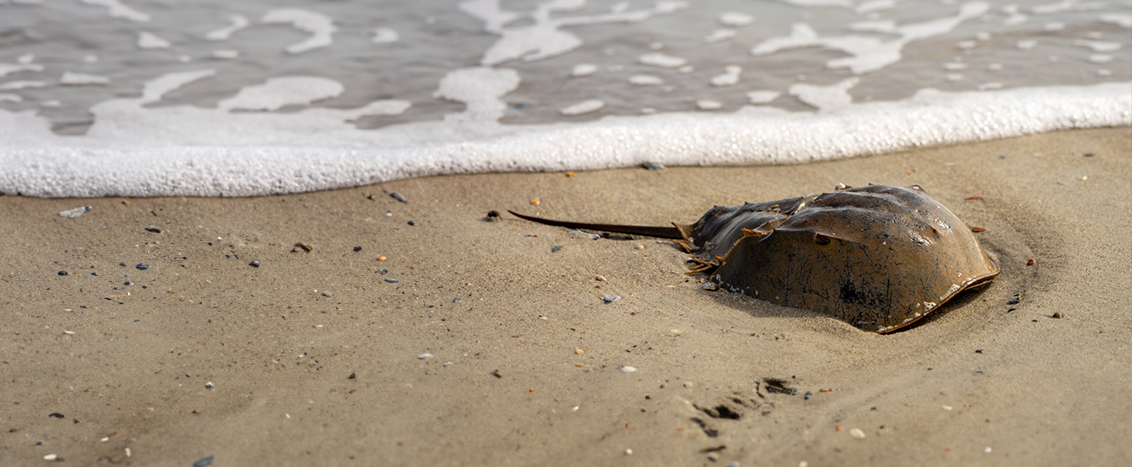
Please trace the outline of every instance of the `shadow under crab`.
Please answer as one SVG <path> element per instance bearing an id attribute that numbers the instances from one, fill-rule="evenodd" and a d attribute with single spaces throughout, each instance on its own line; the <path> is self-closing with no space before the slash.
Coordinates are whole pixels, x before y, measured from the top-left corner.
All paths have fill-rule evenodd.
<path id="1" fill-rule="evenodd" d="M 555 221 L 517 214 L 521 218 L 549 225 L 671 238 L 689 252 L 694 262 L 688 273 L 702 273 L 721 288 L 780 305 L 806 309 L 840 319 L 864 330 L 886 334 L 908 326 L 934 311 L 962 291 L 990 281 L 1001 271 L 997 263 L 985 253 L 970 230 L 949 210 L 918 186 L 902 187 L 868 185 L 762 203 L 714 207 L 693 224 L 674 224 L 671 228 Z"/>

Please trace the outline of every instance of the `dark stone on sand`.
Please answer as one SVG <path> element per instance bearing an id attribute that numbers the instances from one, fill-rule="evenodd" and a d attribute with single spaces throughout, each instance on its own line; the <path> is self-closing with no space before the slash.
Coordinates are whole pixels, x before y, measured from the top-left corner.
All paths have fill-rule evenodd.
<path id="1" fill-rule="evenodd" d="M 66 271 L 59 271 L 57 275 L 64 276 L 68 275 L 68 272 Z"/>
<path id="2" fill-rule="evenodd" d="M 399 201 L 403 203 L 407 203 L 407 200 L 401 195 L 395 192 L 394 192 L 390 194 L 390 196 Z"/>
<path id="3" fill-rule="evenodd" d="M 139 264 L 135 267 L 140 270 L 145 270 L 149 269 L 150 266 L 147 264 Z"/>

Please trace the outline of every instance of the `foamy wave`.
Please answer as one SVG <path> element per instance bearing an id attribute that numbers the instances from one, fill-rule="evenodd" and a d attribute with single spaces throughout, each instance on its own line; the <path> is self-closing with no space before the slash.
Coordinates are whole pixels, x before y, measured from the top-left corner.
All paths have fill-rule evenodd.
<path id="1" fill-rule="evenodd" d="M 294 117 L 289 123 L 276 114 L 233 113 L 189 107 L 143 108 L 140 101 L 156 98 L 176 80 L 166 78 L 141 98 L 101 104 L 102 121 L 149 121 L 164 133 L 141 138 L 146 132 L 132 128 L 123 133 L 95 128 L 85 137 L 61 137 L 50 132 L 47 121 L 28 112 L 0 112 L 0 192 L 45 197 L 150 196 L 248 196 L 334 189 L 413 177 L 465 173 L 609 169 L 655 162 L 676 166 L 801 163 L 886 152 L 922 146 L 984 140 L 1057 130 L 1132 125 L 1132 82 L 951 93 L 925 89 L 904 101 L 863 103 L 815 113 L 749 106 L 731 114 L 673 113 L 633 117 L 614 116 L 586 123 L 510 126 L 478 119 L 449 118 L 442 122 L 422 122 L 362 131 L 344 123 L 350 110 L 312 109 L 309 118 Z M 257 137 L 211 144 L 199 132 L 203 125 L 215 128 L 237 127 Z M 468 112 L 503 112 L 482 95 L 477 108 L 475 90 L 450 90 L 450 96 L 468 100 Z M 303 141 L 294 140 L 296 121 L 305 124 Z M 500 96 L 512 88 L 506 85 L 488 92 Z M 178 79 L 199 78 L 201 73 Z"/>

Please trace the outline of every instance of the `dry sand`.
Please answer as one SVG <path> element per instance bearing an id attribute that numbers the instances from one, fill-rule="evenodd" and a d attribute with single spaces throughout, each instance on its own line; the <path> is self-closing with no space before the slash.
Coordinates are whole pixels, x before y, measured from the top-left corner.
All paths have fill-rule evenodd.
<path id="1" fill-rule="evenodd" d="M 1132 430 L 1132 130 L 1126 127 L 1057 133 L 800 166 L 647 170 L 436 177 L 330 192 L 248 199 L 0 199 L 0 466 L 40 465 L 54 453 L 71 465 L 186 466 L 215 455 L 214 466 L 285 465 L 731 465 L 1016 465 L 1130 465 Z M 695 220 L 710 207 L 827 191 L 837 183 L 920 184 L 970 225 L 988 229 L 977 236 L 1004 269 L 993 285 L 955 300 L 913 330 L 878 336 L 823 316 L 702 289 L 696 278 L 683 275 L 685 254 L 668 243 L 646 238 L 597 241 L 505 215 L 500 222 L 483 221 L 487 211 L 512 209 L 556 218 L 658 225 Z M 772 393 L 765 379 L 782 379 L 797 395 Z M 94 210 L 74 220 L 57 212 L 85 204 Z M 296 241 L 313 245 L 312 252 L 291 252 Z M 603 305 L 604 293 L 623 297 Z"/>

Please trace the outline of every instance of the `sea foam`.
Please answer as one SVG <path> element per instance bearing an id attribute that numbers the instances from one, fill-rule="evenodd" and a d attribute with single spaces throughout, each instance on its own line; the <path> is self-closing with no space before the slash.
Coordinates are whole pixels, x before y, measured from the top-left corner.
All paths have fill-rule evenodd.
<path id="1" fill-rule="evenodd" d="M 125 196 L 248 196 L 333 189 L 421 176 L 493 172 L 591 170 L 654 164 L 689 166 L 802 163 L 1066 129 L 1132 125 L 1132 70 L 1127 55 L 1128 1 L 1094 3 L 1042 0 L 950 2 L 817 0 L 760 1 L 742 7 L 723 2 L 658 1 L 654 5 L 550 0 L 523 9 L 491 0 L 405 2 L 379 11 L 332 3 L 280 9 L 267 0 L 250 0 L 239 9 L 208 0 L 207 7 L 173 4 L 137 11 L 118 0 L 84 0 L 70 4 L 0 4 L 0 28 L 71 31 L 91 45 L 81 53 L 35 40 L 0 46 L 0 193 L 50 197 Z M 72 18 L 88 17 L 93 6 L 105 8 L 104 23 L 91 28 Z"/>

